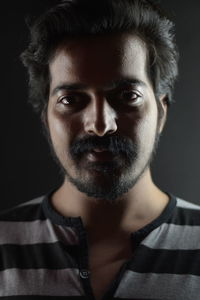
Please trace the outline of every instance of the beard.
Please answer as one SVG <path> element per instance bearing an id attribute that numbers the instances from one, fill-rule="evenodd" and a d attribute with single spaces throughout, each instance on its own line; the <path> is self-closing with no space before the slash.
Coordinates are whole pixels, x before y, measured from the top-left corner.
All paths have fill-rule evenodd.
<path id="1" fill-rule="evenodd" d="M 159 142 L 160 135 L 156 132 L 153 146 L 149 154 L 138 169 L 135 167 L 140 153 L 138 147 L 127 137 L 122 137 L 118 135 L 100 137 L 96 136 L 91 136 L 80 139 L 76 139 L 72 144 L 68 152 L 64 154 L 64 156 L 68 155 L 73 163 L 76 175 L 72 176 L 68 167 L 59 159 L 60 155 L 57 154 L 52 142 L 48 129 L 43 126 L 43 132 L 49 143 L 51 154 L 58 167 L 63 180 L 67 179 L 71 184 L 75 186 L 77 190 L 97 200 L 105 201 L 112 204 L 118 202 L 122 196 L 130 190 L 137 183 L 151 163 L 156 153 Z M 96 148 L 104 148 L 118 158 L 110 161 L 102 162 L 89 162 L 85 159 L 85 155 Z"/>
<path id="2" fill-rule="evenodd" d="M 96 199 L 100 199 L 110 203 L 115 203 L 137 183 L 151 163 L 156 152 L 158 146 L 159 140 L 159 135 L 156 135 L 152 150 L 148 158 L 141 168 L 138 171 L 134 170 L 139 154 L 137 148 L 128 138 L 124 138 L 115 136 L 109 138 L 112 145 L 112 138 L 115 143 L 115 148 L 110 147 L 109 150 L 114 154 L 118 153 L 120 156 L 120 151 L 118 151 L 121 147 L 121 156 L 118 161 L 114 162 L 94 163 L 87 165 L 88 169 L 90 168 L 95 171 L 99 172 L 100 175 L 98 177 L 88 178 L 85 175 L 81 176 L 79 171 L 79 175 L 75 178 L 71 177 L 69 173 L 65 172 L 67 179 L 81 192 L 85 193 L 88 197 L 92 197 Z M 100 141 L 101 145 L 103 145 L 101 137 Z M 78 160 L 75 161 L 78 163 Z"/>
<path id="3" fill-rule="evenodd" d="M 75 178 L 71 177 L 66 171 L 66 176 L 69 181 L 81 192 L 85 194 L 89 197 L 95 198 L 98 202 L 99 200 L 103 201 L 103 200 L 110 203 L 114 203 L 118 202 L 122 195 L 128 192 L 137 182 L 142 175 L 146 168 L 146 166 L 139 176 L 135 177 L 131 177 L 127 175 L 128 172 L 126 171 L 126 176 L 121 176 L 116 174 L 112 171 L 112 176 L 109 172 L 102 175 L 101 174 L 101 178 L 95 179 L 88 178 L 84 176 L 80 176 L 80 175 Z M 102 170 L 102 166 L 98 169 Z"/>
<path id="4" fill-rule="evenodd" d="M 78 176 L 74 177 L 69 176 L 69 172 L 65 174 L 68 180 L 80 191 L 84 193 L 89 197 L 97 199 L 103 199 L 108 202 L 113 202 L 123 194 L 127 192 L 135 182 L 126 181 L 125 178 L 124 173 L 128 173 L 133 161 L 137 160 L 137 149 L 128 138 L 120 137 L 116 135 L 111 136 L 97 137 L 90 137 L 75 141 L 70 150 L 70 155 L 74 162 L 77 170 L 79 169 Z M 114 159 L 103 162 L 96 161 L 94 162 L 89 162 L 84 159 L 85 154 L 96 148 L 103 148 L 112 153 Z"/>

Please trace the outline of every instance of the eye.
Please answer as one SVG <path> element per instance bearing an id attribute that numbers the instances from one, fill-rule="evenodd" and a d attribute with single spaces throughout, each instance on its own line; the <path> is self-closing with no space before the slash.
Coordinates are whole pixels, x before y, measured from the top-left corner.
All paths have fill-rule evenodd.
<path id="1" fill-rule="evenodd" d="M 70 95 L 66 96 L 62 96 L 58 101 L 60 103 L 66 105 L 70 105 L 74 104 L 78 102 L 78 97 L 74 95 Z"/>
<path id="2" fill-rule="evenodd" d="M 90 99 L 87 94 L 83 93 L 68 93 L 60 96 L 57 100 L 58 109 L 60 109 L 66 111 L 78 111 L 85 108 L 90 100 Z"/>
<path id="3" fill-rule="evenodd" d="M 142 99 L 143 99 L 141 94 L 138 92 L 130 90 L 126 91 L 122 91 L 120 94 L 120 98 L 121 100 L 134 105 L 138 105 L 142 103 Z"/>

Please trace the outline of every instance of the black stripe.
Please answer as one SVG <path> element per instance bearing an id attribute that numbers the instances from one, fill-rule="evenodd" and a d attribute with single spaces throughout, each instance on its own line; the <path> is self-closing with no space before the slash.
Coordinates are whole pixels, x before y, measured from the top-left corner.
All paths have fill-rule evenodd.
<path id="1" fill-rule="evenodd" d="M 9 299 L 13 300 L 17 299 L 16 300 L 24 299 L 22 300 L 32 300 L 37 299 L 41 300 L 49 298 L 52 300 L 62 299 L 66 299 L 70 300 L 70 299 L 74 300 L 78 299 L 79 300 L 87 300 L 89 299 L 85 296 L 45 296 L 29 295 L 27 296 L 9 296 L 1 297 L 0 295 L 0 299 L 3 300 L 9 300 Z M 142 300 L 141 298 L 140 300 Z M 147 298 L 146 300 L 148 300 Z"/>
<path id="2" fill-rule="evenodd" d="M 186 208 L 176 207 L 172 216 L 168 221 L 167 223 L 171 223 L 177 225 L 185 225 L 196 226 L 200 226 L 200 210 L 188 209 Z"/>
<path id="3" fill-rule="evenodd" d="M 134 297 L 128 298 L 121 298 L 117 297 L 112 299 L 117 300 L 123 300 L 121 299 L 128 300 L 162 300 L 160 299 L 156 298 L 158 299 L 154 298 L 132 298 Z"/>
<path id="4" fill-rule="evenodd" d="M 144 273 L 160 273 L 177 274 L 200 275 L 200 250 L 173 250 L 155 249 L 151 249 L 141 244 L 135 251 L 132 260 L 128 264 L 128 269 L 129 269 L 135 272 Z"/>
<path id="5" fill-rule="evenodd" d="M 78 254 L 78 247 L 73 245 L 67 246 L 60 242 L 54 243 L 41 244 L 25 245 L 4 245 L 0 246 L 0 271 L 11 268 L 28 269 L 36 269 L 41 268 L 54 269 L 77 268 Z"/>
<path id="6" fill-rule="evenodd" d="M 5 211 L 0 214 L 0 221 L 8 221 L 12 222 L 22 221 L 20 222 L 26 221 L 45 220 L 46 218 L 42 208 L 42 205 L 40 204 L 30 204 L 21 207 L 17 207 Z"/>
<path id="7" fill-rule="evenodd" d="M 0 297 L 1 300 L 9 300 L 9 299 L 13 300 L 17 299 L 16 300 L 24 299 L 22 300 L 32 300 L 36 299 L 40 300 L 44 300 L 50 297 L 51 299 L 52 300 L 62 299 L 71 300 L 77 300 L 75 299 L 82 300 L 88 300 L 88 298 L 84 296 L 32 296 L 28 295 L 30 296 L 14 296 Z M 120 300 L 124 299 L 129 300 L 159 300 L 161 299 L 149 298 L 144 298 L 146 299 L 140 298 L 120 298 L 116 297 L 118 298 L 107 298 L 107 300 L 112 300 L 110 299 L 116 300 Z"/>

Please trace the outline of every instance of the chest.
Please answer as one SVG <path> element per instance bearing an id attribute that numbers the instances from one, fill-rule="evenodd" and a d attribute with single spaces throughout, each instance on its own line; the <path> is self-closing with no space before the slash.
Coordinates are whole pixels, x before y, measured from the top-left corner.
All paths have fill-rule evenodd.
<path id="1" fill-rule="evenodd" d="M 121 250 L 119 246 L 114 252 L 113 248 L 111 251 L 111 248 L 97 249 L 90 251 L 89 261 L 90 269 L 90 281 L 95 297 L 95 299 L 100 300 L 109 288 L 111 284 L 117 277 L 119 273 L 121 268 L 128 259 L 130 259 L 132 253 L 129 245 L 128 245 Z"/>
<path id="2" fill-rule="evenodd" d="M 126 261 L 125 259 L 121 259 L 121 260 L 113 262 L 108 263 L 103 265 L 97 269 L 95 268 L 91 268 L 91 275 L 90 280 L 94 295 L 96 300 L 100 300 L 101 299 L 117 276 L 118 272 L 119 274 L 120 269 L 125 262 Z"/>

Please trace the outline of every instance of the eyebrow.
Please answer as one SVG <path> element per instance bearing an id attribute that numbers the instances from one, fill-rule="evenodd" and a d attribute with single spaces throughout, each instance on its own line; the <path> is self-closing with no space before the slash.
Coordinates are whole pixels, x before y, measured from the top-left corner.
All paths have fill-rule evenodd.
<path id="1" fill-rule="evenodd" d="M 115 80 L 110 83 L 104 87 L 104 90 L 111 90 L 122 87 L 128 85 L 137 86 L 141 86 L 146 87 L 146 85 L 143 81 L 133 78 L 125 78 L 121 79 Z M 71 91 L 86 90 L 90 88 L 89 86 L 81 83 L 64 83 L 55 87 L 51 93 L 51 96 L 55 96 L 58 92 L 63 90 L 66 91 Z"/>

